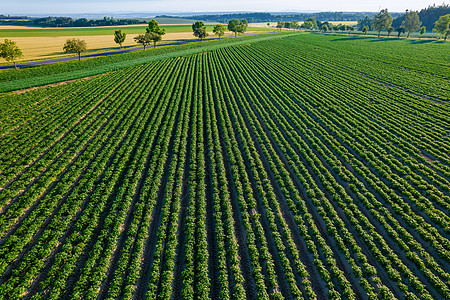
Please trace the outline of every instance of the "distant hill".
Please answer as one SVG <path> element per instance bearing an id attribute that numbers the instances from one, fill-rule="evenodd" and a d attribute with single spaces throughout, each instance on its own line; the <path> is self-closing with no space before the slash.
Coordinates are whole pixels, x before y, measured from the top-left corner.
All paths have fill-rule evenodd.
<path id="1" fill-rule="evenodd" d="M 174 17 L 172 16 L 160 15 L 162 16 L 157 16 L 154 18 L 145 18 L 145 20 L 155 19 L 158 23 L 162 25 L 167 24 L 191 24 L 199 20 L 203 20 L 201 19 L 187 18 Z"/>

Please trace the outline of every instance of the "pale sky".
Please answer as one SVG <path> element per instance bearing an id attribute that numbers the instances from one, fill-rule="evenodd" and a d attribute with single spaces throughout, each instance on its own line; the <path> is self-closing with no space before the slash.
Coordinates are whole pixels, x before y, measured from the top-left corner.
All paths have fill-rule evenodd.
<path id="1" fill-rule="evenodd" d="M 24 15 L 43 14 L 53 15 L 62 14 L 131 12 L 148 13 L 214 12 L 253 11 L 260 12 L 269 11 L 293 11 L 297 12 L 312 11 L 378 11 L 380 7 L 385 8 L 392 12 L 402 12 L 408 9 L 419 10 L 428 6 L 434 3 L 441 4 L 441 1 L 415 0 L 350 0 L 346 1 L 338 0 L 318 0 L 314 1 L 308 0 L 225 0 L 216 1 L 210 0 L 138 0 L 127 1 L 121 0 L 7 0 L 0 0 L 0 14 Z"/>

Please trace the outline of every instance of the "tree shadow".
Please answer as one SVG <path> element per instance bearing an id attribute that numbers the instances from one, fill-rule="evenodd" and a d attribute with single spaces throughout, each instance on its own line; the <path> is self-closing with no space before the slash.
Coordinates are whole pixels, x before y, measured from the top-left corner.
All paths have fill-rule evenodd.
<path id="1" fill-rule="evenodd" d="M 427 39 L 425 40 L 411 40 L 410 43 L 415 44 L 421 44 L 434 43 L 438 43 L 441 41 Z"/>
<path id="2" fill-rule="evenodd" d="M 330 41 L 341 41 L 358 40 L 366 40 L 373 39 L 376 37 L 362 36 L 349 36 L 351 37 L 337 38 Z"/>
<path id="3" fill-rule="evenodd" d="M 399 41 L 403 39 L 401 39 L 392 37 L 386 38 L 388 37 L 382 38 L 384 37 L 380 37 L 370 41 L 368 42 L 377 42 L 392 41 Z"/>

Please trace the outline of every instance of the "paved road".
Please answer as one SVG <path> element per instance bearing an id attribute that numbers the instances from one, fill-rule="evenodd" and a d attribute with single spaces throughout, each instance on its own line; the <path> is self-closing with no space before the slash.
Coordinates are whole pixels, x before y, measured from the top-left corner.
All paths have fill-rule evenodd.
<path id="1" fill-rule="evenodd" d="M 63 62 L 67 61 L 78 60 L 78 56 L 69 57 L 53 59 L 37 61 L 21 63 L 18 63 L 17 66 L 18 68 L 22 68 L 49 64 Z M 137 48 L 132 48 L 117 50 L 98 53 L 84 55 L 82 58 L 86 58 L 106 56 L 135 51 L 145 49 L 142 47 L 135 47 Z M 200 41 L 197 39 L 192 39 L 194 40 L 180 41 L 157 45 L 156 47 L 160 47 L 164 46 L 175 45 L 190 43 Z M 5 69 L 10 69 L 14 68 L 14 64 L 8 65 L 1 65 L 0 70 Z M 237 36 L 244 36 L 273 33 L 271 32 L 263 32 L 259 33 L 250 34 L 242 35 Z M 207 38 L 206 40 L 214 40 L 219 38 Z M 232 38 L 235 36 L 228 36 L 222 38 Z M 145 47 L 147 48 L 153 48 L 152 47 Z"/>

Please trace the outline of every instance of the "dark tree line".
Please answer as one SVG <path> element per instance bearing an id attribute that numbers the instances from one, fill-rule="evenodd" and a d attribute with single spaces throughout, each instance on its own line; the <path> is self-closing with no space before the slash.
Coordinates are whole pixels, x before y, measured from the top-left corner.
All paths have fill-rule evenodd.
<path id="1" fill-rule="evenodd" d="M 421 22 L 422 22 L 422 26 L 425 26 L 427 31 L 431 32 L 435 22 L 442 16 L 445 15 L 450 14 L 450 5 L 443 4 L 438 6 L 434 5 L 428 7 L 421 10 L 418 14 Z M 392 27 L 400 27 L 402 23 L 407 15 L 407 12 L 398 17 L 393 20 Z"/>
<path id="2" fill-rule="evenodd" d="M 52 17 L 36 18 L 32 19 L 25 17 L 21 17 L 21 19 L 5 18 L 0 18 L 0 25 L 30 25 L 42 27 L 80 27 L 103 26 L 132 25 L 137 24 L 145 23 L 147 22 L 136 19 L 115 19 L 111 17 L 105 17 L 102 19 L 89 20 L 85 18 L 75 19 L 68 17 Z M 28 18 L 25 21 L 24 18 Z"/>
<path id="3" fill-rule="evenodd" d="M 369 16 L 371 19 L 376 13 L 357 12 L 353 13 L 339 12 L 320 12 L 318 13 L 296 13 L 282 14 L 260 13 L 242 13 L 224 14 L 202 15 L 196 15 L 189 17 L 189 18 L 207 21 L 226 23 L 233 19 L 246 19 L 249 23 L 262 22 L 280 22 L 303 21 L 311 18 L 332 21 L 353 21 Z"/>

